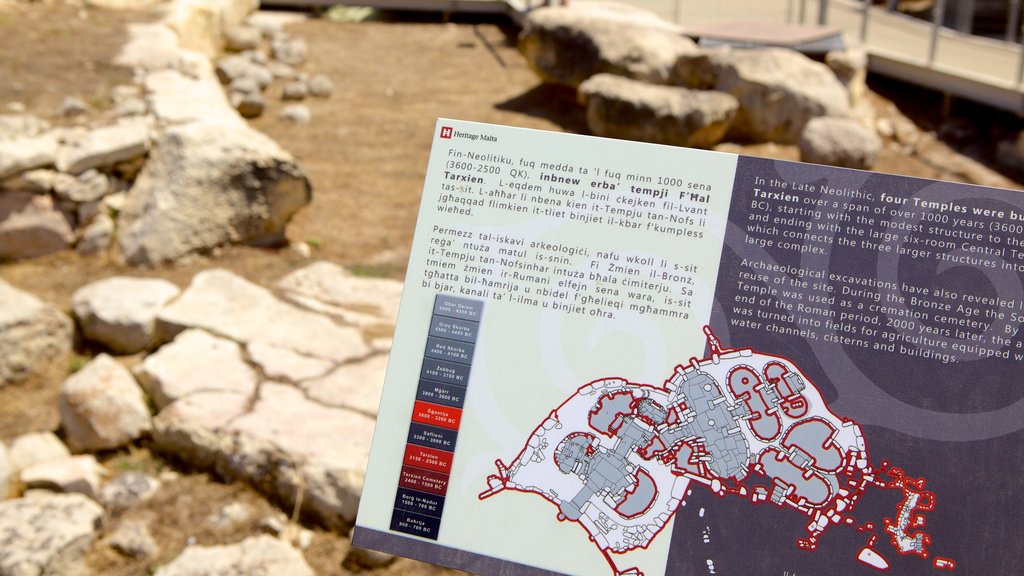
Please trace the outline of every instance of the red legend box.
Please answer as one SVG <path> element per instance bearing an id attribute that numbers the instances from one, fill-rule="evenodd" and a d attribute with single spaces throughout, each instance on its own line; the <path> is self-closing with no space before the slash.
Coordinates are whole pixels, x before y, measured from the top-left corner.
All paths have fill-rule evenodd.
<path id="1" fill-rule="evenodd" d="M 454 430 L 458 430 L 460 423 L 462 410 L 457 408 L 449 407 L 420 401 L 416 401 L 414 405 L 413 415 L 412 420 L 419 423 L 438 426 Z"/>
<path id="2" fill-rule="evenodd" d="M 428 470 L 416 468 L 408 466 L 403 466 L 399 482 L 401 487 L 430 493 L 443 496 L 446 494 L 449 475 Z"/>
<path id="3" fill-rule="evenodd" d="M 404 459 L 404 465 L 411 466 L 447 473 L 446 474 L 450 472 L 453 457 L 453 453 L 414 445 L 407 445 L 407 448 Z"/>

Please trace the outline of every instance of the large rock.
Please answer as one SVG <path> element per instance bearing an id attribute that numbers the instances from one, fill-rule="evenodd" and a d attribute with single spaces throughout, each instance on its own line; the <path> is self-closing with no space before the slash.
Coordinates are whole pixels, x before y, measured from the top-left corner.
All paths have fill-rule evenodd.
<path id="1" fill-rule="evenodd" d="M 706 60 L 701 73 L 702 51 L 677 28 L 650 12 L 627 5 L 608 2 L 585 2 L 567 6 L 540 8 L 527 13 L 519 40 L 519 48 L 532 68 L 544 81 L 575 87 L 591 76 L 600 73 L 612 73 L 664 85 L 678 78 L 676 67 L 680 59 L 694 62 L 680 71 L 685 80 L 697 85 L 711 82 L 711 67 Z"/>
<path id="2" fill-rule="evenodd" d="M 149 126 L 144 118 L 130 118 L 113 125 L 97 128 L 90 131 L 83 137 L 69 141 L 60 151 L 57 161 L 57 167 L 63 172 L 78 174 L 90 169 L 108 167 L 118 163 L 135 159 L 145 155 L 149 146 Z"/>
<path id="3" fill-rule="evenodd" d="M 16 174 L 36 168 L 41 168 L 54 165 L 57 160 L 58 147 L 56 138 L 50 133 L 32 137 L 24 137 L 8 140 L 0 140 L 0 180 Z"/>
<path id="4" fill-rule="evenodd" d="M 131 354 L 150 349 L 155 343 L 155 323 L 157 311 L 181 292 L 174 284 L 162 279 L 119 277 L 113 277 L 88 284 L 76 291 L 72 298 L 72 308 L 86 339 L 102 344 L 113 351 L 122 354 Z"/>
<path id="5" fill-rule="evenodd" d="M 205 123 L 242 125 L 244 121 L 233 108 L 214 74 L 211 70 L 203 69 L 195 75 L 187 75 L 172 69 L 166 69 L 148 74 L 145 81 L 146 93 L 150 108 L 159 123 L 163 125 L 174 125 L 200 121 Z"/>
<path id="6" fill-rule="evenodd" d="M 243 575 L 306 576 L 313 576 L 314 572 L 305 561 L 301 553 L 284 542 L 267 535 L 258 535 L 235 544 L 220 546 L 190 546 L 176 559 L 156 571 L 154 576 L 210 576 Z"/>
<path id="7" fill-rule="evenodd" d="M 260 342 L 287 349 L 305 355 L 340 363 L 367 356 L 370 350 L 359 331 L 353 328 L 341 326 L 325 316 L 304 310 L 280 300 L 269 291 L 227 271 L 216 269 L 201 272 L 194 277 L 192 283 L 178 299 L 158 314 L 159 329 L 170 336 L 190 327 L 201 328 L 244 344 Z"/>
<path id="8" fill-rule="evenodd" d="M 0 142 L 8 140 L 12 140 L 40 135 L 50 128 L 49 123 L 42 119 L 32 114 L 21 113 L 19 114 L 0 114 Z"/>
<path id="9" fill-rule="evenodd" d="M 229 243 L 271 245 L 283 242 L 285 226 L 295 212 L 311 200 L 310 184 L 294 159 L 271 139 L 243 125 L 192 124 L 170 127 L 159 140 L 131 190 L 120 220 L 120 246 L 125 259 L 132 265 L 154 265 L 169 262 L 191 253 L 201 252 Z"/>
<path id="10" fill-rule="evenodd" d="M 75 237 L 67 218 L 55 205 L 51 196 L 19 191 L 0 193 L 0 261 L 32 258 L 46 255 L 68 249 L 75 242 Z"/>
<path id="11" fill-rule="evenodd" d="M 10 444 L 9 457 L 12 470 L 19 471 L 41 463 L 67 458 L 71 455 L 67 448 L 54 433 L 47 431 L 23 434 L 14 439 Z"/>
<path id="12" fill-rule="evenodd" d="M 727 132 L 736 116 L 739 104 L 735 97 L 725 93 L 655 85 L 609 74 L 600 74 L 589 79 L 579 86 L 580 99 L 586 104 L 588 126 L 593 134 L 600 136 L 690 147 L 709 148 L 719 143 Z"/>
<path id="13" fill-rule="evenodd" d="M 374 426 L 372 418 L 346 409 L 329 407 L 311 400 L 293 386 L 266 382 L 261 384 L 255 405 L 244 395 L 225 392 L 200 392 L 181 399 L 162 411 L 155 419 L 154 444 L 158 450 L 171 453 L 197 467 L 211 469 L 224 478 L 243 480 L 291 505 L 301 490 L 303 510 L 328 527 L 343 528 L 355 518 Z"/>
<path id="14" fill-rule="evenodd" d="M 69 446 L 73 451 L 93 451 L 122 447 L 152 429 L 151 420 L 143 393 L 128 370 L 110 356 L 102 353 L 60 385 L 59 411 Z"/>
<path id="15" fill-rule="evenodd" d="M 288 300 L 312 310 L 336 316 L 347 323 L 362 326 L 376 324 L 393 325 L 396 321 L 402 293 L 402 283 L 395 280 L 357 276 L 336 264 L 327 262 L 317 262 L 289 274 L 279 282 L 278 286 Z"/>
<path id="16" fill-rule="evenodd" d="M 825 57 L 826 64 L 846 88 L 850 96 L 851 105 L 856 106 L 866 98 L 867 92 L 867 72 L 869 57 L 866 48 L 862 46 L 854 46 L 841 50 L 828 52 Z"/>
<path id="17" fill-rule="evenodd" d="M 302 382 L 301 387 L 310 398 L 327 405 L 351 409 L 376 418 L 383 390 L 383 386 L 388 364 L 388 355 L 380 354 L 360 362 L 345 364 L 324 377 Z"/>
<path id="18" fill-rule="evenodd" d="M 243 359 L 241 347 L 233 341 L 213 336 L 203 330 L 191 329 L 182 333 L 172 342 L 148 357 L 136 370 L 138 378 L 150 395 L 157 409 L 162 409 L 176 400 L 198 391 L 216 391 L 237 393 L 245 397 L 254 396 L 259 376 Z"/>
<path id="19" fill-rule="evenodd" d="M 64 573 L 63 569 L 69 566 L 81 557 L 98 532 L 103 513 L 102 508 L 87 497 L 77 494 L 49 494 L 0 502 L 0 542 L 3 546 L 0 555 L 0 576 L 40 576 Z"/>
<path id="20" fill-rule="evenodd" d="M 258 0 L 178 0 L 171 5 L 166 21 L 167 25 L 177 33 L 179 45 L 188 50 L 198 52 L 209 57 L 217 54 L 223 48 L 225 30 L 238 25 L 259 6 Z"/>
<path id="21" fill-rule="evenodd" d="M 749 50 L 734 50 L 718 60 L 717 90 L 730 93 L 740 101 L 740 109 L 730 134 L 740 139 L 786 143 L 797 143 L 804 127 L 810 119 L 821 116 L 848 116 L 850 112 L 849 94 L 829 68 L 793 50 L 778 48 Z"/>
<path id="22" fill-rule="evenodd" d="M 20 479 L 27 489 L 39 489 L 70 493 L 78 493 L 97 500 L 101 479 L 105 471 L 92 454 L 69 457 L 38 463 L 21 470 Z"/>
<path id="23" fill-rule="evenodd" d="M 0 280 L 0 367 L 0 387 L 23 380 L 33 373 L 54 362 L 61 362 L 71 349 L 73 328 L 70 318 L 52 306 L 45 304 L 35 297 Z"/>
<path id="24" fill-rule="evenodd" d="M 799 145 L 802 161 L 806 162 L 866 170 L 874 166 L 881 149 L 881 141 L 875 131 L 852 119 L 842 118 L 821 117 L 813 119 L 807 123 L 800 140 Z"/>

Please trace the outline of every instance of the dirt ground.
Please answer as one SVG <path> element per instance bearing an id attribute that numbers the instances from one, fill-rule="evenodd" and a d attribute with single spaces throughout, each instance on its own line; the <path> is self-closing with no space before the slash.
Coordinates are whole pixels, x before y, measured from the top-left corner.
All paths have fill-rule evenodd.
<path id="1" fill-rule="evenodd" d="M 584 113 L 570 90 L 540 85 L 514 47 L 516 30 L 503 21 L 444 22 L 437 16 L 391 17 L 384 21 L 343 23 L 311 18 L 288 29 L 310 44 L 310 60 L 302 70 L 329 75 L 337 87 L 331 99 L 307 101 L 314 119 L 309 125 L 292 125 L 277 120 L 279 83 L 270 87 L 267 112 L 253 124 L 294 154 L 313 182 L 313 202 L 297 215 L 287 231 L 291 241 L 312 245 L 314 258 L 336 262 L 363 274 L 402 279 L 411 243 L 435 119 L 443 117 L 587 134 Z M 19 101 L 28 111 L 61 124 L 57 111 L 65 95 L 79 96 L 96 109 L 84 121 L 103 115 L 112 87 L 131 82 L 131 72 L 108 64 L 124 41 L 126 21 L 154 19 L 153 13 L 110 12 L 55 5 L 0 5 L 0 109 Z M 942 118 L 941 97 L 881 80 L 871 98 L 883 116 L 901 114 L 894 104 L 939 136 L 911 151 L 905 143 L 887 139 L 878 170 L 909 175 L 1019 187 L 1016 182 L 991 173 L 955 149 L 990 164 L 996 139 L 1010 137 L 1018 127 L 1015 119 L 966 105 L 953 106 L 963 117 Z M 195 272 L 212 267 L 224 267 L 258 282 L 270 282 L 309 262 L 289 249 L 270 250 L 236 247 L 156 270 L 129 269 L 108 254 L 84 259 L 70 252 L 24 262 L 0 265 L 0 278 L 69 310 L 71 293 L 84 284 L 108 276 L 125 274 L 164 277 L 184 288 Z M 139 562 L 96 548 L 89 559 L 100 574 L 144 575 L 179 552 L 191 536 L 199 543 L 237 541 L 257 529 L 251 523 L 219 533 L 192 532 L 195 520 L 211 513 L 212 503 L 245 502 L 258 511 L 269 511 L 269 504 L 245 486 L 219 484 L 204 475 L 186 471 L 154 500 L 124 512 L 115 519 L 159 518 L 155 532 L 165 550 L 155 562 Z M 0 389 L 0 441 L 28 431 L 58 428 L 56 393 L 61 380 L 91 352 L 82 348 L 76 357 L 53 366 L 47 374 L 20 385 Z M 349 545 L 347 539 L 318 531 L 305 555 L 321 576 L 352 573 L 341 564 Z M 168 464 L 149 454 L 144 444 L 130 451 L 105 455 L 104 460 L 111 469 L 165 469 Z M 729 144 L 722 150 L 788 159 L 799 157 L 795 147 L 771 145 L 741 146 Z M 451 573 L 402 559 L 384 573 L 396 576 Z"/>

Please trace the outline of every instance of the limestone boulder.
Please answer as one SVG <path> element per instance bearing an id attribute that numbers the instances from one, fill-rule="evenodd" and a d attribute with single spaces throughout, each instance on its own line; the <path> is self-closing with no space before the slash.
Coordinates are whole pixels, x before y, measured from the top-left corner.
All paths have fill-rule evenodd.
<path id="1" fill-rule="evenodd" d="M 867 170 L 873 167 L 881 150 L 881 140 L 875 131 L 852 119 L 842 118 L 820 117 L 808 122 L 802 134 L 799 144 L 801 161 L 812 163 Z"/>
<path id="2" fill-rule="evenodd" d="M 0 555 L 0 575 L 39 576 L 64 573 L 65 569 L 81 557 L 98 532 L 104 511 L 96 502 L 79 494 L 58 494 L 54 493 L 0 502 L 0 540 L 3 544 L 3 551 Z"/>
<path id="3" fill-rule="evenodd" d="M 518 46 L 530 66 L 544 81 L 574 87 L 597 73 L 611 73 L 659 84 L 669 83 L 678 77 L 675 68 L 679 60 L 700 59 L 701 51 L 694 42 L 683 36 L 680 30 L 649 11 L 622 4 L 607 2 L 585 2 L 565 6 L 538 8 L 527 13 L 520 36 Z M 685 74 L 699 80 L 701 74 Z M 704 70 L 710 74 L 710 66 Z"/>
<path id="4" fill-rule="evenodd" d="M 165 126 L 197 122 L 224 125 L 241 125 L 245 122 L 232 107 L 213 71 L 200 66 L 199 73 L 189 75 L 173 69 L 164 69 L 148 74 L 145 80 L 146 97 L 150 108 L 158 123 Z"/>
<path id="5" fill-rule="evenodd" d="M 58 145 L 56 137 L 51 132 L 36 136 L 26 136 L 5 140 L 0 139 L 0 180 L 4 179 L 25 171 L 54 165 L 57 160 Z"/>
<path id="6" fill-rule="evenodd" d="M 0 193 L 0 261 L 25 259 L 43 256 L 71 248 L 75 241 L 75 236 L 67 217 L 55 205 L 52 197 L 48 195 L 41 195 L 30 192 L 17 191 Z"/>
<path id="7" fill-rule="evenodd" d="M 37 136 L 47 131 L 50 127 L 49 123 L 35 115 L 24 113 L 17 113 L 15 114 L 0 114 L 0 141 L 12 140 L 27 137 Z"/>
<path id="8" fill-rule="evenodd" d="M 148 122 L 143 118 L 127 118 L 116 124 L 91 130 L 82 137 L 69 140 L 61 149 L 57 161 L 57 166 L 63 173 L 78 174 L 91 169 L 109 167 L 121 162 L 130 161 L 145 155 L 149 146 L 150 136 Z"/>
<path id="9" fill-rule="evenodd" d="M 156 265 L 173 261 L 189 254 L 203 252 L 225 244 L 275 245 L 285 242 L 285 226 L 296 211 L 312 200 L 309 181 L 292 156 L 266 136 L 244 125 L 224 125 L 192 123 L 169 128 L 158 141 L 148 161 L 132 187 L 119 222 L 119 243 L 124 258 L 132 265 Z"/>
<path id="10" fill-rule="evenodd" d="M 152 426 L 149 413 L 143 393 L 129 371 L 113 358 L 102 353 L 69 378 L 60 386 L 59 409 L 68 444 L 72 451 L 88 451 L 103 450 L 121 447 L 149 432 Z"/>
<path id="11" fill-rule="evenodd" d="M 176 286 L 166 280 L 147 278 L 112 277 L 86 285 L 75 292 L 72 298 L 72 308 L 86 339 L 99 343 L 118 354 L 132 354 L 150 349 L 156 344 L 155 329 L 157 312 L 181 292 Z"/>
<path id="12" fill-rule="evenodd" d="M 36 463 L 20 471 L 20 479 L 27 489 L 38 489 L 69 493 L 78 493 L 93 499 L 97 498 L 104 470 L 93 455 L 86 455 L 70 456 L 65 458 Z"/>
<path id="13" fill-rule="evenodd" d="M 10 442 L 9 457 L 12 470 L 16 472 L 38 464 L 56 460 L 60 460 L 70 457 L 70 453 L 67 448 L 53 432 L 40 432 L 28 433 L 17 437 Z"/>
<path id="14" fill-rule="evenodd" d="M 364 326 L 375 324 L 393 325 L 396 321 L 402 293 L 402 283 L 395 280 L 358 276 L 336 264 L 328 262 L 317 262 L 286 275 L 277 285 L 286 299 L 294 303 L 318 312 L 334 316 L 349 324 Z"/>
<path id="15" fill-rule="evenodd" d="M 845 49 L 828 52 L 825 57 L 826 64 L 846 88 L 850 96 L 851 105 L 856 106 L 864 100 L 867 94 L 867 86 L 866 82 L 869 59 L 866 48 L 862 46 L 852 46 Z"/>
<path id="16" fill-rule="evenodd" d="M 362 361 L 343 365 L 323 377 L 302 382 L 301 387 L 310 398 L 327 405 L 346 408 L 377 418 L 388 362 L 388 355 L 381 354 Z"/>
<path id="17" fill-rule="evenodd" d="M 190 546 L 179 557 L 155 571 L 155 576 L 220 576 L 228 574 L 262 574 L 278 576 L 313 576 L 314 573 L 299 551 L 282 541 L 267 535 L 261 535 L 248 538 L 235 544 L 219 546 Z"/>
<path id="18" fill-rule="evenodd" d="M 199 272 L 181 296 L 158 314 L 159 331 L 172 336 L 187 328 L 200 328 L 243 344 L 260 342 L 312 357 L 330 361 L 337 364 L 368 356 L 370 349 L 357 329 L 340 325 L 329 318 L 298 307 L 281 300 L 268 290 L 227 271 L 215 269 Z"/>
<path id="19" fill-rule="evenodd" d="M 25 380 L 30 374 L 38 372 L 52 363 L 62 361 L 70 351 L 72 343 L 73 325 L 68 317 L 53 306 L 44 303 L 37 298 L 0 280 L 0 351 L 0 387 Z"/>
<path id="20" fill-rule="evenodd" d="M 792 50 L 780 48 L 750 50 L 733 50 L 718 60 L 716 90 L 731 94 L 739 100 L 740 107 L 729 138 L 761 142 L 796 143 L 808 121 L 819 116 L 846 117 L 850 115 L 849 94 L 833 73 L 828 67 Z"/>
<path id="21" fill-rule="evenodd" d="M 709 148 L 719 143 L 728 131 L 736 117 L 739 104 L 736 98 L 723 92 L 694 90 L 675 87 L 654 85 L 609 74 L 599 74 L 580 84 L 579 94 L 587 109 L 587 123 L 592 133 L 599 136 L 698 148 Z"/>

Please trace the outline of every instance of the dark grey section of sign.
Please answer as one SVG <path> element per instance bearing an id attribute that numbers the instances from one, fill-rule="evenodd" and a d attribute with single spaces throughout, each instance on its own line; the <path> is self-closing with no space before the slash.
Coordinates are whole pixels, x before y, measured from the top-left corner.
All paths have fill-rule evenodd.
<path id="1" fill-rule="evenodd" d="M 475 322 L 458 319 L 437 316 L 435 315 L 431 320 L 429 336 L 445 338 L 470 343 L 475 343 L 478 335 L 478 327 L 479 323 Z"/>
<path id="2" fill-rule="evenodd" d="M 404 510 L 396 509 L 393 512 L 390 529 L 394 531 L 430 539 L 437 540 L 440 524 L 440 518 L 415 513 Z"/>
<path id="3" fill-rule="evenodd" d="M 440 545 L 435 543 L 406 537 L 358 526 L 354 528 L 353 541 L 354 545 L 474 573 L 496 576 L 559 576 L 560 573 L 549 571 L 526 565 L 477 554 Z"/>
<path id="4" fill-rule="evenodd" d="M 441 316 L 479 322 L 481 318 L 483 307 L 483 301 L 472 300 L 448 295 L 440 295 L 436 295 L 433 313 L 436 316 Z"/>
<path id="5" fill-rule="evenodd" d="M 465 401 L 465 397 L 466 387 L 457 385 L 425 380 L 420 380 L 417 392 L 417 400 L 429 402 L 453 407 L 462 408 Z"/>
<path id="6" fill-rule="evenodd" d="M 407 443 L 453 452 L 456 443 L 457 430 L 447 429 L 415 422 L 411 423 Z"/>
<path id="7" fill-rule="evenodd" d="M 428 339 L 425 352 L 425 356 L 432 358 L 466 364 L 470 364 L 472 361 L 475 345 L 467 342 L 461 342 L 444 338 L 432 337 Z"/>
<path id="8" fill-rule="evenodd" d="M 462 386 L 467 386 L 471 366 L 463 364 L 458 364 L 429 358 L 425 358 L 421 370 L 421 378 L 431 380 L 455 384 Z"/>
<path id="9" fill-rule="evenodd" d="M 426 515 L 440 519 L 443 511 L 445 498 L 444 496 L 417 491 L 404 488 L 399 488 L 397 494 L 394 509 L 413 513 Z"/>

